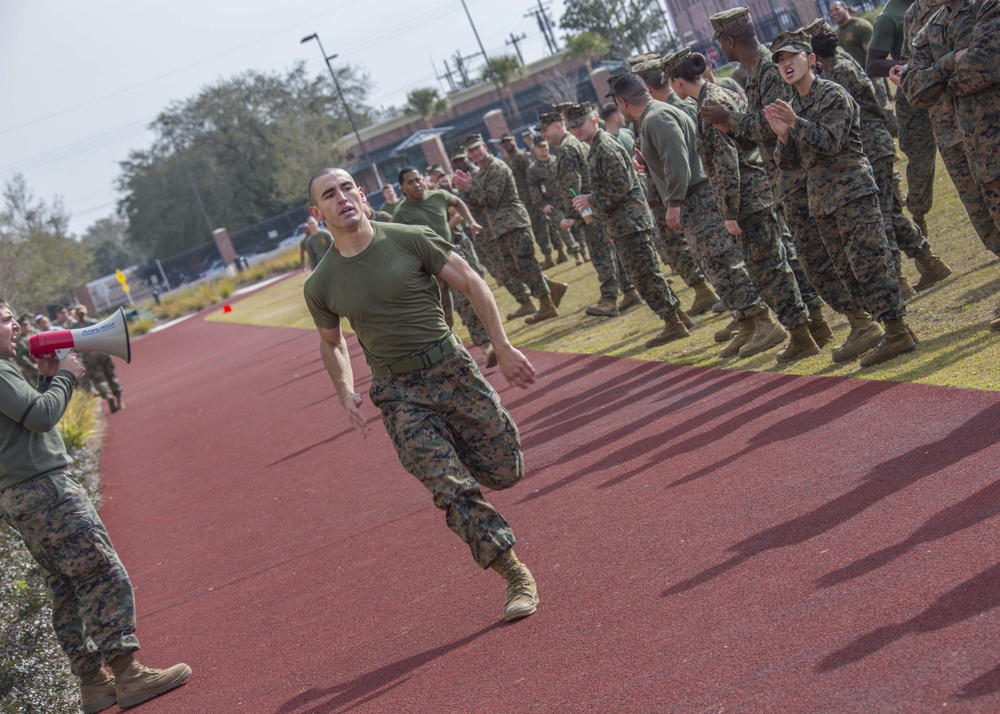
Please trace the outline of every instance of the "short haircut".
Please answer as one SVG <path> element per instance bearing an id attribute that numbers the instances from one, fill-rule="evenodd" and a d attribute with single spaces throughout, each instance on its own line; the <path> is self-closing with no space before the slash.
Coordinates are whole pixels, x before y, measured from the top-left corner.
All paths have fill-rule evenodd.
<path id="1" fill-rule="evenodd" d="M 0 308 L 8 308 L 9 310 L 9 303 L 5 300 L 6 299 L 0 298 Z"/>
<path id="2" fill-rule="evenodd" d="M 606 120 L 613 115 L 620 111 L 617 105 L 613 102 L 609 102 L 602 106 L 600 112 L 600 116 L 602 120 Z"/>
<path id="3" fill-rule="evenodd" d="M 830 28 L 825 28 L 812 38 L 811 43 L 813 52 L 819 56 L 826 58 L 832 57 L 836 54 L 836 50 L 839 45 L 839 39 L 836 33 Z"/>
<path id="4" fill-rule="evenodd" d="M 317 204 L 312 194 L 314 182 L 321 177 L 325 175 L 330 174 L 340 169 L 333 167 L 326 167 L 316 172 L 310 180 L 307 187 L 308 196 L 311 204 Z"/>
<path id="5" fill-rule="evenodd" d="M 614 86 L 616 98 L 620 98 L 629 103 L 636 103 L 641 100 L 650 96 L 645 81 L 637 75 L 632 74 L 622 76 L 617 79 Z"/>
<path id="6" fill-rule="evenodd" d="M 754 23 L 752 20 L 725 31 L 721 33 L 720 38 L 732 37 L 739 45 L 748 46 L 757 46 L 759 43 Z"/>
<path id="7" fill-rule="evenodd" d="M 398 182 L 402 187 L 403 180 L 405 175 L 411 172 L 416 172 L 422 176 L 421 171 L 417 168 L 413 166 L 405 166 L 400 169 L 397 178 Z"/>

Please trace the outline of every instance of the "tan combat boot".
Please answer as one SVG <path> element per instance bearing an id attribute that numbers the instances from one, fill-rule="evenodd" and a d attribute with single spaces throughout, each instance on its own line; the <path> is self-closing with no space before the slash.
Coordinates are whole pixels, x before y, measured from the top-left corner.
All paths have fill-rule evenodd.
<path id="1" fill-rule="evenodd" d="M 726 326 L 715 332 L 713 337 L 715 342 L 720 343 L 728 342 L 732 339 L 733 335 L 739 328 L 740 323 L 734 317 Z"/>
<path id="2" fill-rule="evenodd" d="M 539 310 L 525 320 L 525 324 L 535 324 L 539 322 L 557 317 L 559 313 L 550 295 L 543 295 L 539 300 Z"/>
<path id="3" fill-rule="evenodd" d="M 492 345 L 491 342 L 486 342 L 480 347 L 483 354 L 485 367 L 490 368 L 497 366 L 498 358 Z"/>
<path id="4" fill-rule="evenodd" d="M 600 301 L 594 306 L 590 306 L 586 308 L 585 313 L 592 316 L 611 317 L 617 317 L 620 313 L 617 304 L 614 299 L 602 297 Z"/>
<path id="5" fill-rule="evenodd" d="M 902 319 L 894 319 L 885 321 L 885 334 L 882 340 L 875 349 L 862 356 L 860 360 L 860 367 L 868 367 L 883 363 L 896 356 L 916 349 L 916 344 L 908 327 Z"/>
<path id="6" fill-rule="evenodd" d="M 97 669 L 80 677 L 81 686 L 80 691 L 82 711 L 86 714 L 96 714 L 109 708 L 117 703 L 117 694 L 115 688 L 115 680 L 102 666 Z"/>
<path id="7" fill-rule="evenodd" d="M 585 261 L 584 256 L 580 251 L 574 255 L 575 261 L 575 265 L 578 266 L 583 265 Z"/>
<path id="8" fill-rule="evenodd" d="M 118 410 L 120 410 L 124 409 L 125 405 L 121 394 L 116 394 L 115 397 L 117 402 L 117 406 Z"/>
<path id="9" fill-rule="evenodd" d="M 852 360 L 877 345 L 881 340 L 884 334 L 882 327 L 874 321 L 869 313 L 861 308 L 847 315 L 851 330 L 845 342 L 840 346 L 832 350 L 832 360 L 836 363 Z"/>
<path id="10" fill-rule="evenodd" d="M 564 263 L 568 261 L 568 257 L 563 247 L 559 247 L 557 251 L 556 264 L 560 264 Z"/>
<path id="11" fill-rule="evenodd" d="M 989 331 L 992 333 L 1000 333 L 1000 318 L 992 320 L 989 324 Z"/>
<path id="12" fill-rule="evenodd" d="M 921 291 L 937 283 L 951 275 L 953 271 L 947 263 L 934 253 L 932 249 L 929 248 L 918 255 L 913 259 L 920 273 L 920 278 L 915 286 L 913 286 L 916 291 Z"/>
<path id="13" fill-rule="evenodd" d="M 745 318 L 737 321 L 738 330 L 733 333 L 727 345 L 719 352 L 719 357 L 727 358 L 737 356 L 741 348 L 753 337 L 755 328 L 755 323 L 753 318 Z"/>
<path id="14" fill-rule="evenodd" d="M 643 303 L 642 299 L 635 287 L 630 289 L 626 290 L 618 306 L 619 312 L 623 312 L 629 308 Z"/>
<path id="15" fill-rule="evenodd" d="M 686 312 L 681 309 L 678 309 L 677 316 L 681 323 L 688 329 L 693 329 L 696 323 Z"/>
<path id="16" fill-rule="evenodd" d="M 780 364 L 786 364 L 810 356 L 819 354 L 820 350 L 810 331 L 810 327 L 808 323 L 790 329 L 790 340 L 788 346 L 776 355 L 776 361 Z"/>
<path id="17" fill-rule="evenodd" d="M 129 708 L 181 686 L 191 674 L 190 666 L 182 663 L 163 670 L 147 668 L 134 659 L 133 654 L 126 654 L 113 659 L 110 663 L 115 675 L 115 688 L 117 695 L 117 702 L 120 709 Z"/>
<path id="18" fill-rule="evenodd" d="M 912 220 L 917 226 L 922 236 L 927 237 L 928 231 L 926 220 L 926 214 L 918 215 L 911 214 Z"/>
<path id="19" fill-rule="evenodd" d="M 563 283 L 550 280 L 546 277 L 546 282 L 549 288 L 552 301 L 556 308 L 560 306 L 562 299 L 569 287 L 569 283 Z"/>
<path id="20" fill-rule="evenodd" d="M 715 303 L 719 302 L 720 298 L 709 283 L 705 279 L 692 286 L 695 292 L 695 299 L 687 313 L 692 316 L 697 316 L 711 309 Z"/>
<path id="21" fill-rule="evenodd" d="M 507 319 L 511 320 L 532 315 L 538 311 L 533 301 L 529 299 L 527 302 L 521 304 L 519 308 L 515 312 L 507 314 Z"/>
<path id="22" fill-rule="evenodd" d="M 555 267 L 551 252 L 549 252 L 544 254 L 544 260 L 540 265 L 540 269 L 545 270 Z"/>
<path id="23" fill-rule="evenodd" d="M 531 615 L 536 611 L 539 600 L 535 581 L 527 566 L 520 562 L 514 553 L 513 549 L 509 548 L 490 564 L 490 568 L 501 575 L 506 582 L 506 598 L 503 614 L 504 620 L 508 622 Z"/>
<path id="24" fill-rule="evenodd" d="M 911 299 L 916 295 L 916 291 L 905 276 L 900 272 L 898 275 L 898 280 L 900 295 L 905 302 Z"/>
<path id="25" fill-rule="evenodd" d="M 754 316 L 755 330 L 750 340 L 739 349 L 739 357 L 744 358 L 758 354 L 774 346 L 787 339 L 788 334 L 782 326 L 773 320 L 769 309 L 765 308 Z"/>
<path id="26" fill-rule="evenodd" d="M 808 328 L 811 335 L 818 347 L 822 347 L 829 343 L 834 337 L 833 332 L 825 317 L 821 306 L 810 309 Z"/>
<path id="27" fill-rule="evenodd" d="M 651 348 L 679 339 L 690 336 L 690 333 L 682 320 L 679 313 L 675 313 L 664 320 L 665 325 L 662 331 L 657 335 L 649 340 L 645 344 L 646 349 Z"/>

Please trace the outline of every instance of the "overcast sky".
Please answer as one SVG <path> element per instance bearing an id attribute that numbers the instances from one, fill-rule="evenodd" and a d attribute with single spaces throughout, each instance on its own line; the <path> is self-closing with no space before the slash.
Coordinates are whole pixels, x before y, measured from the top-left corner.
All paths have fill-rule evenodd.
<path id="1" fill-rule="evenodd" d="M 118 196 L 113 187 L 119 164 L 132 149 L 147 149 L 153 137 L 145 128 L 168 103 L 193 96 L 204 86 L 248 70 L 283 71 L 302 59 L 312 74 L 327 71 L 316 43 L 299 44 L 302 37 L 317 31 L 327 52 L 369 73 L 373 81 L 370 102 L 375 106 L 403 105 L 410 89 L 429 86 L 445 89 L 434 74 L 458 50 L 467 56 L 479 50 L 459 0 L 381 0 L 242 0 L 238 2 L 171 0 L 164 2 L 109 0 L 0 0 L 0 179 L 5 184 L 15 172 L 22 173 L 35 196 L 49 202 L 60 196 L 71 217 L 71 232 L 81 235 L 92 222 L 114 213 Z M 504 43 L 512 33 L 528 35 L 520 47 L 527 63 L 546 56 L 546 46 L 534 18 L 525 16 L 538 0 L 466 0 L 483 42 L 490 55 L 514 51 Z M 563 0 L 552 0 L 548 11 L 557 24 L 562 11 Z"/>

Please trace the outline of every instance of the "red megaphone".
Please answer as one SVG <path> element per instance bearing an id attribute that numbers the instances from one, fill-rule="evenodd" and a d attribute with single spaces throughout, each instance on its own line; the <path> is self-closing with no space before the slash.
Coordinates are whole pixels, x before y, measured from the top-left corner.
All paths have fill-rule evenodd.
<path id="1" fill-rule="evenodd" d="M 130 346 L 127 322 L 123 309 L 119 307 L 113 315 L 98 324 L 70 330 L 57 330 L 37 333 L 29 337 L 29 352 L 33 357 L 40 358 L 54 355 L 61 359 L 71 351 L 84 352 L 102 352 L 116 356 L 130 363 Z"/>

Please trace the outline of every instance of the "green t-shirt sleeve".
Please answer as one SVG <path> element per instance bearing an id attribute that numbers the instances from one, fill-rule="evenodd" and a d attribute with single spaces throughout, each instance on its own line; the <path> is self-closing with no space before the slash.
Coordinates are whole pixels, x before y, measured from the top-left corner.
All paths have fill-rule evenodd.
<path id="1" fill-rule="evenodd" d="M 443 268 L 449 257 L 453 246 L 431 229 L 426 227 L 419 233 L 407 233 L 405 239 L 412 252 L 419 258 L 425 270 L 430 274 L 437 276 Z"/>
<path id="2" fill-rule="evenodd" d="M 896 23 L 890 18 L 880 14 L 874 21 L 872 34 L 868 44 L 869 51 L 873 50 L 887 53 L 892 55 L 894 47 L 896 43 Z"/>
<path id="3" fill-rule="evenodd" d="M 341 316 L 330 309 L 325 300 L 319 282 L 312 279 L 318 274 L 314 271 L 306 281 L 304 288 L 304 297 L 308 309 L 316 326 L 325 329 L 335 329 L 340 327 Z"/>

